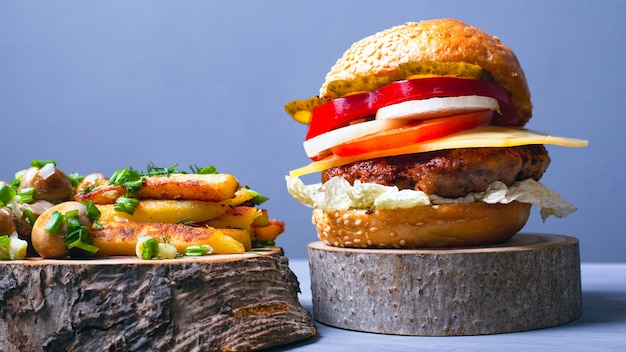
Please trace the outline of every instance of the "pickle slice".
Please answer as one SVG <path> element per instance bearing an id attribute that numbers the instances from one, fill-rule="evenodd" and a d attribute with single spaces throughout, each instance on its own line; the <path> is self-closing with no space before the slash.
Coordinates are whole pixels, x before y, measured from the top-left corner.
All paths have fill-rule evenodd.
<path id="1" fill-rule="evenodd" d="M 357 92 L 363 92 L 372 91 L 388 84 L 396 80 L 421 78 L 439 76 L 464 78 L 473 79 L 485 79 L 489 80 L 490 75 L 486 70 L 479 66 L 463 62 L 447 62 L 425 61 L 418 61 L 416 62 L 409 62 L 400 64 L 397 71 L 384 76 L 362 76 L 347 80 L 338 80 L 330 82 L 327 86 L 328 96 L 333 99 Z"/>
<path id="2" fill-rule="evenodd" d="M 337 80 L 329 82 L 327 86 L 327 94 L 332 99 L 342 97 L 349 94 L 372 91 L 391 83 L 396 79 L 388 75 L 382 76 L 361 76 L 353 79 L 345 80 Z"/>
<path id="3" fill-rule="evenodd" d="M 311 111 L 316 107 L 321 105 L 330 99 L 334 99 L 356 93 L 373 91 L 397 80 L 422 78 L 439 76 L 463 78 L 482 80 L 493 81 L 493 78 L 489 72 L 480 66 L 462 62 L 415 61 L 399 64 L 398 70 L 390 72 L 388 74 L 376 76 L 373 75 L 357 77 L 352 79 L 330 81 L 327 86 L 327 96 L 323 98 L 316 96 L 303 100 L 295 100 L 290 102 L 285 105 L 285 111 L 291 116 L 299 122 L 307 124 L 311 116 L 295 118 L 299 111 Z"/>
<path id="4" fill-rule="evenodd" d="M 301 111 L 312 111 L 316 107 L 321 105 L 327 101 L 317 96 L 316 96 L 303 100 L 295 100 L 288 103 L 284 106 L 285 111 L 292 117 L 295 118 L 297 113 Z M 298 121 L 304 123 L 308 123 L 308 121 Z"/>
<path id="5" fill-rule="evenodd" d="M 479 66 L 463 62 L 447 62 L 425 61 L 421 61 L 417 62 L 408 62 L 399 65 L 399 72 L 401 79 L 408 79 L 417 76 L 417 77 L 426 76 L 426 77 L 439 76 L 453 77 L 475 79 L 484 79 L 485 77 L 486 70 Z"/>

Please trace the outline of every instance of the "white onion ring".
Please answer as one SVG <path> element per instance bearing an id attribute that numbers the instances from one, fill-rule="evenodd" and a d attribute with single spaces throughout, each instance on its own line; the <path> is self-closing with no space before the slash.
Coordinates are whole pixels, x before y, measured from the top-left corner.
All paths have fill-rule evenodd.
<path id="1" fill-rule="evenodd" d="M 318 155 L 324 151 L 329 149 L 335 146 L 360 137 L 383 130 L 394 128 L 407 124 L 407 121 L 399 120 L 375 120 L 358 123 L 326 132 L 303 142 L 304 149 L 308 157 L 313 157 Z"/>
<path id="2" fill-rule="evenodd" d="M 376 120 L 403 119 L 418 120 L 442 117 L 468 112 L 484 110 L 499 110 L 499 106 L 497 100 L 489 97 L 479 96 L 471 95 L 473 96 L 445 97 L 439 97 L 417 100 L 412 100 L 383 107 L 378 110 L 376 116 Z"/>

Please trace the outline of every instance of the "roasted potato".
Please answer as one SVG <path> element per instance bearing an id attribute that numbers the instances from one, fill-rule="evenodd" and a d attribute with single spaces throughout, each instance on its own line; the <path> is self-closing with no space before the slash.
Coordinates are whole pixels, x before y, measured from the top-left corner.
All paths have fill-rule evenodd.
<path id="1" fill-rule="evenodd" d="M 171 200 L 196 200 L 210 202 L 220 202 L 234 197 L 236 192 L 239 188 L 238 180 L 232 175 L 228 174 L 172 174 L 168 176 L 150 176 L 145 178 L 141 187 L 138 193 L 130 196 L 140 199 Z M 96 204 L 113 204 L 119 197 L 128 195 L 125 189 L 121 186 L 108 184 L 95 187 L 83 193 L 77 193 L 74 197 L 75 200 L 87 202 L 91 201 Z"/>
<path id="2" fill-rule="evenodd" d="M 237 206 L 251 199 L 252 195 L 248 192 L 240 190 L 236 192 L 234 197 L 221 202 L 213 202 L 178 200 L 141 200 L 131 216 L 129 213 L 116 211 L 113 204 L 98 204 L 97 206 L 101 213 L 100 222 L 120 221 L 149 222 L 174 223 L 198 223 L 213 219 L 221 215 L 230 210 L 232 206 Z"/>
<path id="3" fill-rule="evenodd" d="M 254 227 L 255 238 L 262 241 L 275 240 L 284 230 L 284 222 L 273 219 L 269 221 L 269 226 Z"/>
<path id="4" fill-rule="evenodd" d="M 246 229 L 250 229 L 256 219 L 265 216 L 262 210 L 257 208 L 244 206 L 238 206 L 230 208 L 221 215 L 215 218 L 205 222 L 206 225 L 217 228 L 227 228 Z M 262 220 L 258 221 L 262 223 Z"/>
<path id="5" fill-rule="evenodd" d="M 99 248 L 98 255 L 111 256 L 128 255 L 134 257 L 137 241 L 140 236 L 149 236 L 161 240 L 164 236 L 170 244 L 174 246 L 179 253 L 184 253 L 188 246 L 208 244 L 213 248 L 215 254 L 238 254 L 246 252 L 242 243 L 226 235 L 217 229 L 209 227 L 194 227 L 181 224 L 124 222 L 108 222 L 92 232 L 93 244 Z"/>

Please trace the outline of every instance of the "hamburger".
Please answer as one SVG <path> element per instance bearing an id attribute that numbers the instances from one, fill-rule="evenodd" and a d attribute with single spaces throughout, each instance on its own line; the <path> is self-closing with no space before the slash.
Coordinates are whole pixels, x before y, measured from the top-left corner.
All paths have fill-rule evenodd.
<path id="1" fill-rule="evenodd" d="M 454 19 L 438 19 L 404 24 L 387 29 L 356 42 L 340 57 L 328 73 L 318 95 L 311 98 L 287 103 L 284 110 L 296 120 L 309 126 L 303 146 L 312 163 L 290 172 L 286 179 L 289 192 L 302 203 L 313 208 L 313 221 L 320 239 L 330 246 L 368 248 L 409 248 L 483 245 L 507 241 L 526 225 L 532 205 L 539 206 L 544 220 L 549 216 L 563 217 L 575 211 L 575 207 L 539 182 L 551 162 L 545 144 L 573 147 L 587 146 L 586 140 L 561 137 L 524 128 L 532 116 L 532 105 L 525 75 L 514 52 L 497 38 L 477 28 Z M 321 172 L 321 182 L 305 185 L 300 176 Z"/>

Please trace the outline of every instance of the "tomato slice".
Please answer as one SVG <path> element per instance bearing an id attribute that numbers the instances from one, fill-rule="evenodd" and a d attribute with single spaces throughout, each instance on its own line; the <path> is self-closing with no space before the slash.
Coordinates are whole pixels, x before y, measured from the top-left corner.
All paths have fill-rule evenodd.
<path id="1" fill-rule="evenodd" d="M 426 120 L 422 120 L 416 123 L 392 129 L 385 130 L 344 143 L 331 148 L 331 152 L 336 155 L 344 157 L 357 155 L 374 151 L 392 149 L 406 146 L 442 137 L 462 131 L 490 124 L 494 114 L 493 111 L 488 110 Z"/>
<path id="2" fill-rule="evenodd" d="M 412 100 L 416 100 L 437 97 L 450 97 L 472 95 L 491 97 L 497 100 L 502 114 L 494 116 L 493 124 L 506 126 L 514 125 L 516 121 L 515 115 L 508 99 L 508 94 L 505 89 L 494 83 L 486 81 L 451 77 L 433 77 L 410 80 L 397 81 L 371 92 L 357 94 L 335 99 L 313 109 L 306 140 L 326 132 L 360 118 L 375 115 L 377 110 L 386 106 Z"/>

